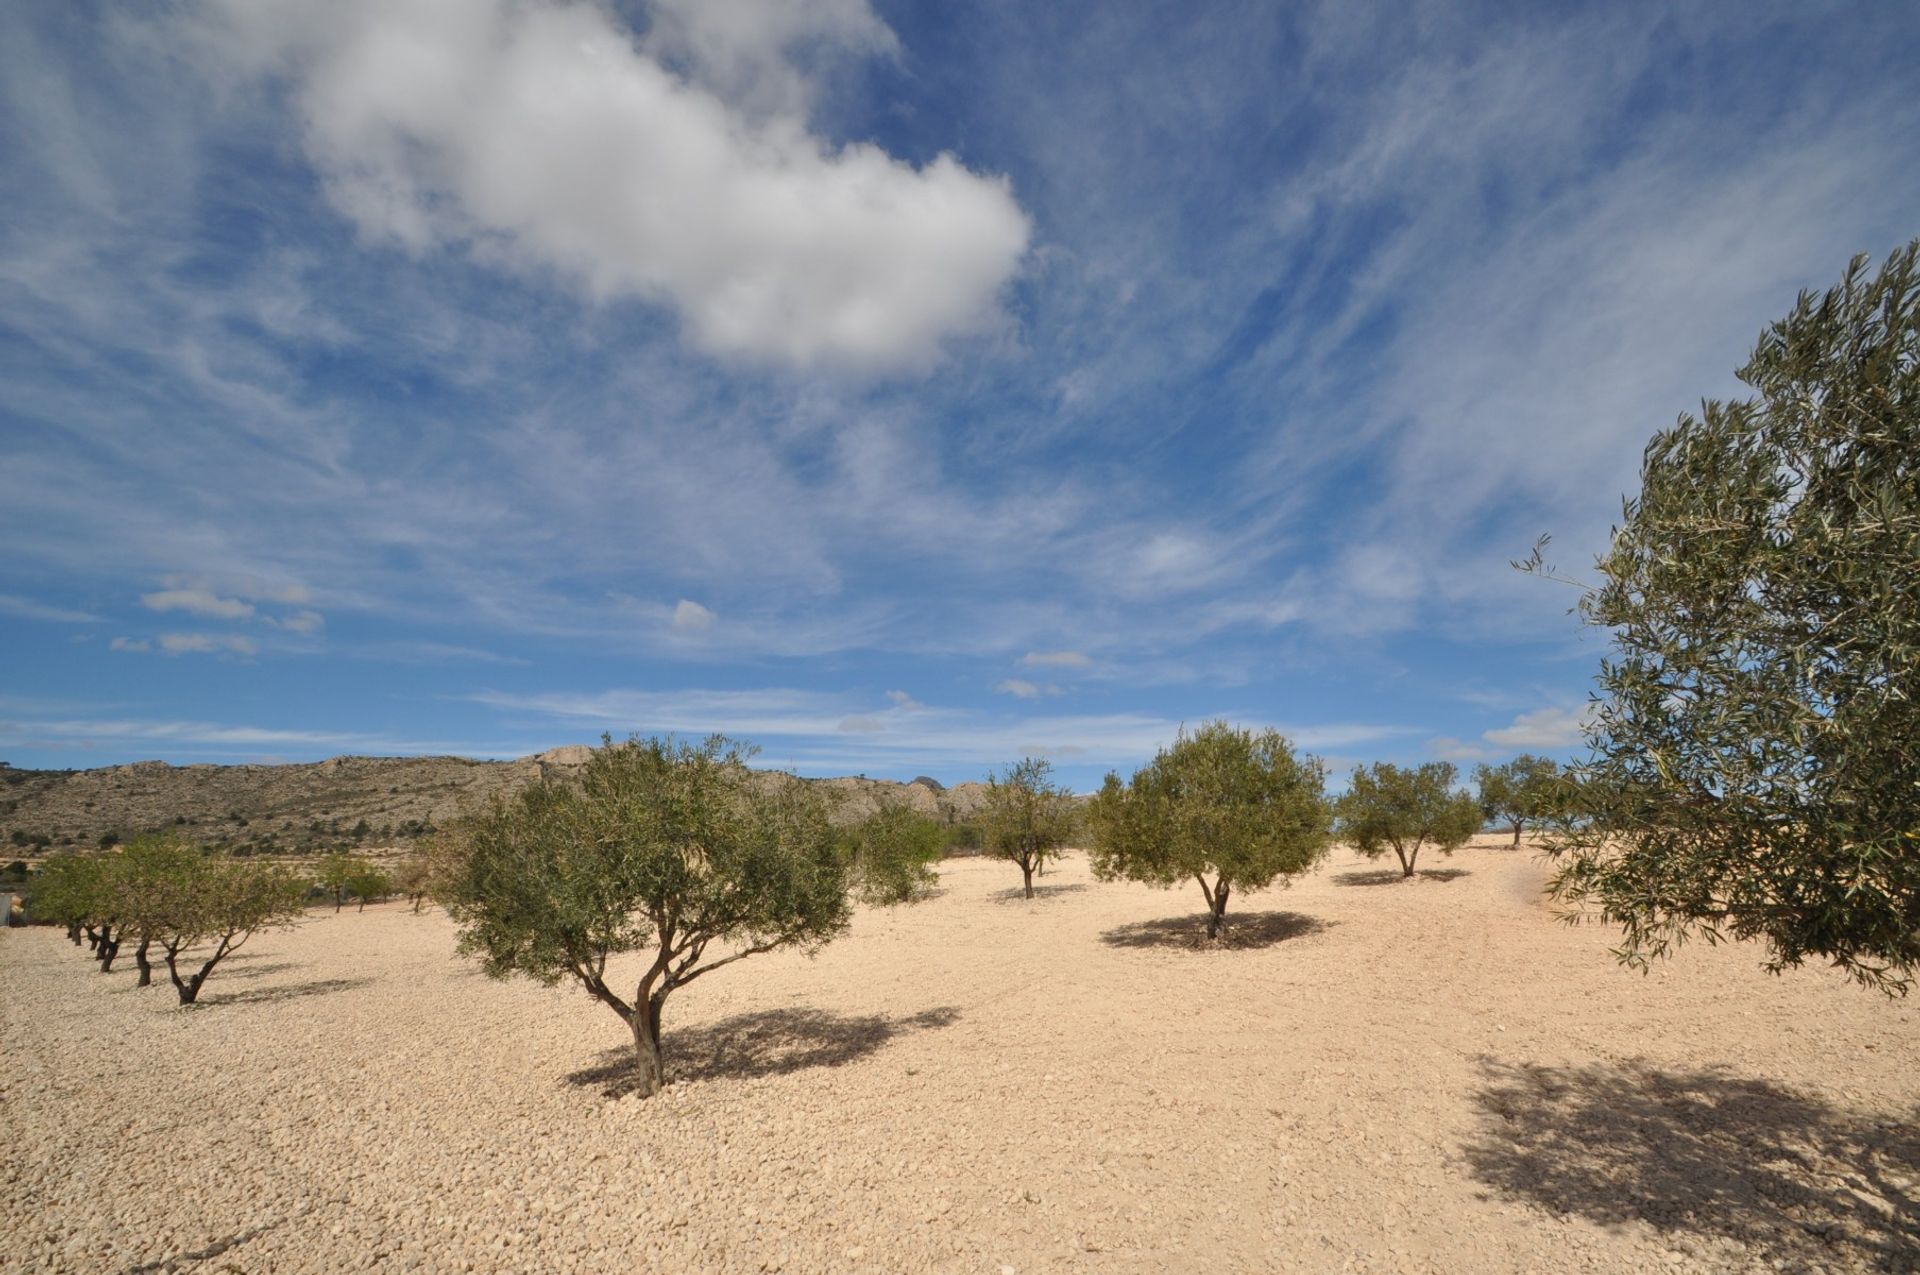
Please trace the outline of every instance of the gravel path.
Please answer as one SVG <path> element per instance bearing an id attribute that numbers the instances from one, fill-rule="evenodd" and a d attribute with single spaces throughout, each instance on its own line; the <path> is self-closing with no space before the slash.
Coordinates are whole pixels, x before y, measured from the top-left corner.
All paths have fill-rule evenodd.
<path id="1" fill-rule="evenodd" d="M 1073 856 L 1026 903 L 1011 866 L 972 860 L 944 864 L 942 894 L 917 908 L 859 914 L 853 933 L 817 957 L 759 956 L 689 987 L 667 1006 L 670 1089 L 652 1102 L 619 1097 L 625 1029 L 583 994 L 487 980 L 454 955 L 450 923 L 397 905 L 314 915 L 296 931 L 260 936 L 210 981 L 200 1009 L 176 1010 L 170 988 L 135 989 L 132 971 L 100 977 L 55 930 L 0 932 L 0 1105 L 5 1121 L 0 1270 L 122 1271 L 563 1270 L 886 1272 L 1920 1271 L 1920 999 L 1891 1003 L 1821 970 L 1766 977 L 1755 949 L 1694 947 L 1644 979 L 1612 963 L 1607 931 L 1559 926 L 1536 897 L 1539 863 L 1489 838 L 1409 883 L 1342 853 L 1307 882 L 1244 900 L 1233 950 L 1197 950 L 1198 892 L 1096 884 Z"/>

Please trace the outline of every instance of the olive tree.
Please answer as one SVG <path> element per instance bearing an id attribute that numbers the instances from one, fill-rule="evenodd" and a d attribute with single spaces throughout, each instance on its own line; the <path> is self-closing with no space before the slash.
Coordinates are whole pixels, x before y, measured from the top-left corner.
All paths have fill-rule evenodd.
<path id="1" fill-rule="evenodd" d="M 344 890 L 358 900 L 358 911 L 364 912 L 366 904 L 373 899 L 385 897 L 392 892 L 393 884 L 390 875 L 371 863 L 361 859 L 353 872 L 346 877 L 342 883 Z"/>
<path id="2" fill-rule="evenodd" d="M 351 885 L 355 878 L 371 870 L 371 866 L 365 859 L 342 852 L 335 852 L 324 857 L 316 868 L 315 883 L 332 892 L 336 906 L 336 913 L 340 911 L 346 898 L 352 892 Z"/>
<path id="3" fill-rule="evenodd" d="M 844 930 L 850 920 L 846 863 L 823 798 L 803 782 L 761 783 L 746 769 L 748 750 L 717 735 L 700 745 L 657 739 L 602 744 L 572 781 L 542 780 L 495 804 L 462 831 L 463 852 L 439 893 L 461 930 L 460 945 L 496 977 L 523 974 L 550 985 L 569 978 L 616 1013 L 632 1031 L 638 1093 L 654 1095 L 664 1083 L 661 1037 L 662 1010 L 671 993 L 710 972 L 782 946 L 814 950 Z M 638 975 L 621 987 L 608 962 L 630 950 L 642 953 Z"/>
<path id="4" fill-rule="evenodd" d="M 1333 814 L 1324 791 L 1325 770 L 1316 758 L 1296 755 L 1287 740 L 1274 730 L 1255 732 L 1217 721 L 1180 736 L 1125 784 L 1111 771 L 1088 807 L 1094 874 L 1104 880 L 1126 878 L 1165 888 L 1189 880 L 1198 882 L 1208 907 L 1207 936 L 1218 938 L 1234 891 L 1255 892 L 1309 870 L 1328 852 Z"/>
<path id="5" fill-rule="evenodd" d="M 1551 759 L 1529 754 L 1523 754 L 1500 766 L 1479 765 L 1474 771 L 1479 801 L 1484 819 L 1511 825 L 1514 847 L 1519 847 L 1524 828 L 1546 818 L 1553 809 L 1560 766 Z"/>
<path id="6" fill-rule="evenodd" d="M 1001 775 L 988 777 L 984 802 L 978 816 L 985 851 L 1021 867 L 1026 898 L 1034 898 L 1033 877 L 1048 862 L 1057 858 L 1079 824 L 1071 798 L 1051 781 L 1051 764 L 1043 758 L 1028 757 L 1006 769 Z"/>
<path id="7" fill-rule="evenodd" d="M 137 986 L 151 986 L 153 966 L 149 953 L 182 897 L 184 884 L 192 879 L 203 855 L 199 849 L 178 835 L 163 833 L 138 836 L 122 848 L 107 886 L 116 893 L 115 911 L 122 920 L 123 933 L 137 942 L 134 953 L 138 975 Z"/>
<path id="8" fill-rule="evenodd" d="M 123 932 L 118 908 L 122 897 L 114 884 L 121 867 L 118 854 L 86 855 L 68 853 L 50 857 L 43 866 L 32 897 L 34 916 L 66 925 L 68 937 L 78 946 L 83 937 L 91 958 L 98 961 L 101 972 L 110 972 L 118 953 Z"/>
<path id="9" fill-rule="evenodd" d="M 841 835 L 855 890 L 866 903 L 893 904 L 913 902 L 925 898 L 939 880 L 933 866 L 941 857 L 945 842 L 945 829 L 936 821 L 918 813 L 902 798 L 887 795 L 873 812 L 841 829 Z"/>
<path id="10" fill-rule="evenodd" d="M 1354 769 L 1348 791 L 1336 803 L 1341 837 L 1365 858 L 1376 859 L 1392 849 L 1406 879 L 1414 876 L 1420 850 L 1429 846 L 1446 856 L 1470 839 L 1481 825 L 1481 809 L 1474 797 L 1455 788 L 1457 769 L 1449 762 L 1434 762 L 1407 769 L 1386 762 Z"/>
<path id="11" fill-rule="evenodd" d="M 1918 240 L 1893 253 L 1876 274 L 1857 256 L 1834 289 L 1801 295 L 1790 313 L 1764 331 L 1739 377 L 1755 394 L 1739 401 L 1707 401 L 1647 444 L 1639 481 L 1580 606 L 1587 620 L 1612 634 L 1587 735 L 1592 757 L 1578 769 L 1578 816 L 1550 848 L 1561 857 L 1554 892 L 1623 928 L 1622 960 L 1642 967 L 1691 935 L 1763 940 L 1772 971 L 1824 957 L 1861 982 L 1904 992 L 1920 959 L 1920 273 Z M 1538 546 L 1524 568 L 1545 573 Z"/>
<path id="12" fill-rule="evenodd" d="M 261 930 L 289 927 L 303 914 L 307 883 L 283 867 L 234 858 L 194 855 L 190 864 L 162 879 L 152 901 L 151 933 L 161 951 L 181 1005 L 192 1005 L 217 966 Z"/>

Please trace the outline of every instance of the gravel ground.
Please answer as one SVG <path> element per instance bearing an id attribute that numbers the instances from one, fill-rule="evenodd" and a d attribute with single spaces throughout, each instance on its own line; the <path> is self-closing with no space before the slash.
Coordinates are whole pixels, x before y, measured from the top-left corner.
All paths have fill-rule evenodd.
<path id="1" fill-rule="evenodd" d="M 1488 838 L 1408 883 L 1344 853 L 1294 889 L 1248 897 L 1230 951 L 1195 947 L 1199 893 L 1093 883 L 1077 855 L 1046 876 L 1041 899 L 1018 899 L 1016 869 L 984 860 L 947 863 L 939 897 L 910 909 L 860 913 L 852 933 L 817 957 L 763 955 L 696 983 L 668 1004 L 669 1090 L 650 1102 L 619 1096 L 625 1028 L 583 994 L 487 980 L 455 956 L 448 920 L 395 905 L 312 916 L 296 930 L 260 936 L 210 981 L 199 1009 L 175 1009 L 170 988 L 135 989 L 132 970 L 102 977 L 54 930 L 0 933 L 0 1110 L 4 1111 L 0 1269 L 84 1271 L 567 1270 L 885 1272 L 1920 1271 L 1920 998 L 1892 1003 L 1821 970 L 1767 977 L 1754 948 L 1694 946 L 1647 978 L 1615 966 L 1606 930 L 1560 926 L 1538 899 L 1539 862 Z"/>

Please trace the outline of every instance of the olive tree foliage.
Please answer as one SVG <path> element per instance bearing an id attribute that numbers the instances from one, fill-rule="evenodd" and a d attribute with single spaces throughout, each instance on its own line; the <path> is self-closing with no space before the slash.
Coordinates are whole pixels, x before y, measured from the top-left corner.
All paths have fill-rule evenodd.
<path id="1" fill-rule="evenodd" d="M 1592 757 L 1576 771 L 1577 817 L 1554 839 L 1556 896 L 1623 928 L 1622 960 L 1643 967 L 1692 935 L 1764 940 L 1772 971 L 1824 957 L 1862 983 L 1904 992 L 1920 959 L 1920 275 L 1919 240 L 1892 254 L 1875 275 L 1858 256 L 1831 291 L 1802 294 L 1790 314 L 1764 331 L 1739 378 L 1756 392 L 1740 402 L 1709 401 L 1651 440 L 1643 457 L 1640 495 L 1630 500 L 1580 604 L 1586 620 L 1612 634 L 1587 734 Z M 1547 574 L 1538 545 L 1523 569 Z"/>
<path id="2" fill-rule="evenodd" d="M 1070 797 L 1053 783 L 1051 764 L 1043 758 L 1027 757 L 998 775 L 988 776 L 984 802 L 977 818 L 985 851 L 1021 867 L 1026 898 L 1034 898 L 1033 877 L 1050 861 L 1055 860 L 1078 828 L 1078 814 Z"/>
<path id="3" fill-rule="evenodd" d="M 392 875 L 391 884 L 393 889 L 410 901 L 414 913 L 419 915 L 427 897 L 432 891 L 436 877 L 434 856 L 425 851 L 417 851 L 397 863 Z"/>
<path id="4" fill-rule="evenodd" d="M 1449 762 L 1434 762 L 1407 769 L 1386 762 L 1354 769 L 1348 791 L 1337 802 L 1340 836 L 1365 858 L 1377 858 L 1392 850 L 1406 879 L 1414 876 L 1419 853 L 1427 846 L 1446 856 L 1470 839 L 1482 824 L 1481 808 L 1475 797 L 1456 789 L 1456 768 Z"/>
<path id="5" fill-rule="evenodd" d="M 124 896 L 117 886 L 122 870 L 122 856 L 116 853 L 86 855 L 67 853 L 48 858 L 36 878 L 31 904 L 35 917 L 65 925 L 70 939 L 78 946 L 83 940 L 103 974 L 111 971 L 125 935 L 121 909 Z"/>
<path id="6" fill-rule="evenodd" d="M 1482 814 L 1486 820 L 1511 825 L 1514 847 L 1519 847 L 1523 832 L 1530 825 L 1537 825 L 1549 818 L 1556 808 L 1558 783 L 1561 767 L 1554 760 L 1530 754 L 1523 754 L 1500 766 L 1478 765 L 1475 777 Z"/>
<path id="7" fill-rule="evenodd" d="M 802 782 L 758 783 L 745 764 L 750 751 L 717 735 L 701 744 L 637 739 L 596 749 L 575 781 L 539 781 L 468 824 L 461 833 L 462 853 L 437 892 L 460 927 L 462 947 L 496 978 L 522 973 L 550 986 L 569 978 L 621 1017 L 634 1038 L 637 1092 L 648 1097 L 664 1084 L 660 1031 L 664 1004 L 674 991 L 732 962 L 785 946 L 816 950 L 848 925 L 847 865 L 824 798 Z M 608 962 L 632 950 L 642 954 L 638 974 L 622 984 Z"/>
<path id="8" fill-rule="evenodd" d="M 1093 872 L 1102 880 L 1125 878 L 1167 888 L 1188 880 L 1199 882 L 1208 910 L 1207 937 L 1218 939 L 1232 893 L 1256 891 L 1309 870 L 1325 856 L 1331 841 L 1332 810 L 1324 791 L 1325 769 L 1316 758 L 1296 755 L 1287 740 L 1272 729 L 1255 733 L 1216 720 L 1180 737 L 1124 785 L 1111 771 L 1088 807 Z"/>
<path id="9" fill-rule="evenodd" d="M 199 848 L 179 835 L 168 833 L 140 835 L 125 845 L 106 875 L 106 888 L 115 893 L 114 911 L 121 919 L 123 936 L 134 941 L 138 986 L 150 986 L 154 978 L 151 951 L 167 923 L 171 910 L 190 900 L 190 884 L 203 856 Z"/>
<path id="10" fill-rule="evenodd" d="M 915 902 L 926 898 L 939 879 L 933 865 L 941 858 L 947 836 L 944 828 L 936 821 L 917 812 L 906 800 L 896 796 L 885 796 L 873 812 L 841 829 L 841 835 L 855 891 L 864 902 L 885 905 Z"/>
<path id="11" fill-rule="evenodd" d="M 333 893 L 336 913 L 341 910 L 347 897 L 354 892 L 352 886 L 357 878 L 372 870 L 372 865 L 361 857 L 336 851 L 320 860 L 315 873 L 315 883 Z"/>
<path id="12" fill-rule="evenodd" d="M 361 860 L 353 872 L 347 876 L 342 884 L 346 893 L 358 900 L 358 911 L 364 912 L 367 903 L 372 900 L 384 898 L 393 892 L 393 882 L 389 874 L 370 862 Z"/>
<path id="13" fill-rule="evenodd" d="M 286 868 L 235 857 L 206 855 L 195 851 L 186 862 L 179 861 L 142 894 L 147 911 L 138 922 L 160 949 L 181 1005 L 196 1004 L 200 991 L 217 966 L 261 930 L 289 927 L 303 915 L 307 883 Z"/>

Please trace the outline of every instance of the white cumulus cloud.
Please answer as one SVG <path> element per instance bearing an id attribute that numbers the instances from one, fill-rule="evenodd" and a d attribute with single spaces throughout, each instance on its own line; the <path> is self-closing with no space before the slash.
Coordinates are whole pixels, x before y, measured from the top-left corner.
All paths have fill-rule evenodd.
<path id="1" fill-rule="evenodd" d="M 672 614 L 671 625 L 676 632 L 684 634 L 700 633 L 712 628 L 716 620 L 715 614 L 708 608 L 694 601 L 682 599 L 676 605 Z"/>
<path id="2" fill-rule="evenodd" d="M 144 606 L 157 612 L 180 611 L 205 618 L 226 619 L 244 619 L 252 617 L 255 612 L 254 605 L 239 599 L 220 596 L 207 589 L 190 587 L 175 587 L 143 594 L 140 600 Z"/>
<path id="3" fill-rule="evenodd" d="M 862 3 L 774 6 L 759 0 L 657 5 L 652 43 L 641 42 L 603 6 L 544 0 L 211 0 L 225 46 L 249 69 L 289 80 L 309 153 L 332 203 L 368 237 L 421 253 L 448 247 L 574 281 L 596 298 L 638 297 L 674 308 L 694 342 L 713 352 L 797 367 L 832 365 L 881 370 L 928 363 L 946 339 L 1000 323 L 999 295 L 1025 255 L 1031 225 L 1004 179 L 977 174 L 947 153 L 918 169 L 865 142 L 835 147 L 809 131 L 798 72 L 782 57 L 795 43 L 823 41 L 866 51 L 891 48 L 891 35 Z M 770 83 L 771 94 L 732 92 Z"/>
<path id="4" fill-rule="evenodd" d="M 1490 743 L 1512 749 L 1562 749 L 1581 743 L 1583 727 L 1591 711 L 1587 706 L 1574 707 L 1550 707 L 1519 714 L 1509 726 L 1486 731 L 1482 737 Z"/>

